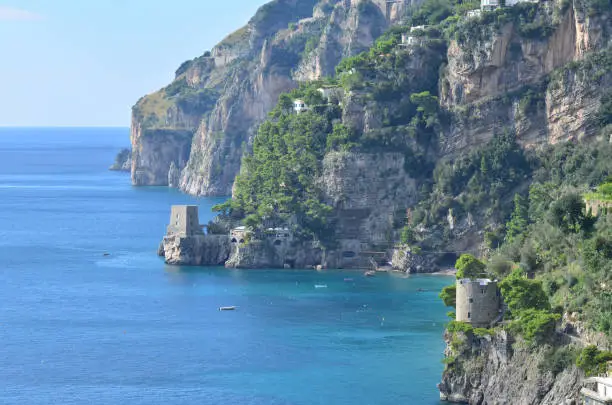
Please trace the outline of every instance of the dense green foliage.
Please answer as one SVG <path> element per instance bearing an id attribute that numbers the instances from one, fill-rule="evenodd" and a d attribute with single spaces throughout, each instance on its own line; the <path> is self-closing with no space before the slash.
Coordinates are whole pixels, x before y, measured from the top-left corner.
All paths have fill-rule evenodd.
<path id="1" fill-rule="evenodd" d="M 612 218 L 606 215 L 592 218 L 586 210 L 584 200 L 585 191 L 600 184 L 596 193 L 588 194 L 606 198 L 611 187 L 605 182 L 612 170 L 612 147 L 607 143 L 585 144 L 573 144 L 569 143 L 548 148 L 537 155 L 537 165 L 533 173 L 534 182 L 529 189 L 529 198 L 518 201 L 518 206 L 506 226 L 507 234 L 501 247 L 493 253 L 489 269 L 506 278 L 500 285 L 505 300 L 514 319 L 521 319 L 521 312 L 528 308 L 551 313 L 551 305 L 556 313 L 566 312 L 578 314 L 580 321 L 612 337 L 612 233 L 610 229 Z M 525 271 L 534 276 L 533 280 L 526 278 Z M 528 322 L 533 322 L 536 317 L 531 313 Z M 545 316 L 540 316 L 542 323 L 546 323 Z M 502 263 L 515 263 L 510 267 Z M 516 269 L 508 275 L 512 266 Z"/>
<path id="2" fill-rule="evenodd" d="M 439 295 L 439 296 L 443 301 L 445 305 L 445 306 L 452 307 L 456 307 L 456 284 L 452 284 L 443 288 Z"/>
<path id="3" fill-rule="evenodd" d="M 541 343 L 551 338 L 555 329 L 556 322 L 560 319 L 560 315 L 543 310 L 532 309 L 528 309 L 518 313 L 517 317 L 508 325 L 509 329 L 522 335 L 525 340 L 529 343 Z"/>
<path id="4" fill-rule="evenodd" d="M 456 262 L 455 267 L 457 271 L 456 274 L 456 278 L 459 279 L 469 278 L 473 279 L 486 276 L 486 268 L 485 264 L 476 258 L 472 255 L 468 254 L 462 254 Z"/>
<path id="5" fill-rule="evenodd" d="M 327 147 L 327 137 L 333 130 L 332 120 L 338 112 L 332 107 L 325 107 L 325 114 L 318 114 L 312 111 L 300 114 L 293 114 L 285 110 L 288 106 L 281 101 L 273 114 L 276 118 L 261 125 L 253 146 L 253 154 L 244 159 L 244 169 L 236 180 L 236 190 L 232 203 L 232 208 L 247 217 L 246 224 L 255 227 L 265 221 L 275 223 L 284 223 L 294 214 L 297 218 L 298 224 L 312 235 L 324 239 L 327 217 L 331 208 L 320 202 L 320 193 L 314 183 L 316 176 L 320 174 L 322 157 Z M 312 101 L 316 95 L 309 89 L 302 89 L 300 97 Z"/>
<path id="6" fill-rule="evenodd" d="M 594 344 L 586 347 L 581 351 L 576 360 L 576 365 L 584 371 L 588 375 L 602 375 L 606 373 L 608 362 L 612 361 L 612 352 L 608 351 L 600 351 Z"/>
<path id="7" fill-rule="evenodd" d="M 177 106 L 187 113 L 204 113 L 211 110 L 216 103 L 219 97 L 219 93 L 215 90 L 207 88 L 200 88 L 189 86 L 186 79 L 183 77 L 176 80 L 164 89 L 166 96 L 175 100 Z"/>
<path id="8" fill-rule="evenodd" d="M 452 333 L 461 332 L 465 333 L 469 333 L 473 331 L 473 328 L 471 324 L 463 322 L 459 322 L 453 320 L 448 323 L 446 328 L 447 332 Z"/>
<path id="9" fill-rule="evenodd" d="M 525 231 L 528 224 L 528 213 L 525 199 L 520 195 L 520 194 L 516 194 L 514 200 L 514 210 L 511 217 L 510 221 L 506 224 L 506 241 L 512 243 L 516 238 L 521 236 Z"/>
<path id="10" fill-rule="evenodd" d="M 528 310 L 550 310 L 550 304 L 546 295 L 542 287 L 542 282 L 538 280 L 529 280 L 521 268 L 515 270 L 499 284 L 500 289 L 505 302 L 511 314 L 515 314 L 519 317 L 521 312 Z"/>
<path id="11" fill-rule="evenodd" d="M 507 198 L 518 185 L 524 182 L 532 170 L 531 164 L 511 133 L 507 132 L 496 136 L 483 148 L 475 150 L 452 161 L 440 161 L 434 171 L 432 191 L 419 205 L 415 216 L 423 219 L 426 224 L 433 224 L 443 222 L 449 209 L 453 210 L 456 216 L 470 212 L 483 211 L 487 220 L 494 221 L 500 221 L 505 220 L 511 206 L 506 202 Z"/>

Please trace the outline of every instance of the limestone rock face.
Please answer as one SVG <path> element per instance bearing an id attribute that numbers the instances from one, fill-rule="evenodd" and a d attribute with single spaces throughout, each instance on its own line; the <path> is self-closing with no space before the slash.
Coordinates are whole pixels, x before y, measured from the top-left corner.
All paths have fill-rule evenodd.
<path id="1" fill-rule="evenodd" d="M 447 367 L 439 387 L 442 399 L 452 402 L 465 403 L 472 405 L 528 405 L 532 404 L 547 405 L 574 405 L 579 403 L 579 392 L 583 375 L 574 365 L 555 376 L 552 372 L 544 369 L 540 366 L 547 354 L 547 347 L 541 345 L 534 351 L 524 348 L 512 348 L 513 339 L 505 332 L 501 331 L 492 336 L 476 337 L 471 333 L 462 335 L 461 353 L 455 357 L 455 363 Z M 451 336 L 446 333 L 447 353 L 451 350 Z"/>
<path id="2" fill-rule="evenodd" d="M 132 163 L 132 155 L 131 150 L 127 149 L 122 149 L 117 155 L 114 163 L 110 166 L 109 170 L 113 171 L 117 171 L 130 172 Z"/>
<path id="3" fill-rule="evenodd" d="M 297 86 L 297 81 L 329 75 L 341 58 L 366 50 L 398 15 L 399 11 L 396 6 L 394 17 L 387 18 L 386 2 L 331 0 L 274 0 L 262 7 L 246 26 L 231 34 L 203 56 L 184 63 L 177 71 L 175 82 L 163 89 L 144 97 L 134 106 L 131 136 L 134 155 L 132 166 L 132 182 L 136 185 L 167 185 L 170 166 L 173 162 L 180 172 L 179 186 L 184 192 L 195 195 L 229 195 L 244 153 L 249 151 L 258 126 L 276 104 L 279 94 Z"/>
<path id="4" fill-rule="evenodd" d="M 231 254 L 224 266 L 231 268 L 304 268 L 313 267 L 319 265 L 323 262 L 323 250 L 311 243 L 293 243 L 287 242 L 277 246 L 273 241 L 265 240 L 256 240 L 245 244 L 232 244 L 232 249 Z"/>
<path id="5" fill-rule="evenodd" d="M 302 59 L 292 78 L 299 81 L 314 80 L 324 76 L 333 76 L 336 65 L 345 57 L 354 55 L 367 50 L 375 40 L 384 30 L 391 21 L 386 18 L 386 2 L 372 3 L 372 7 L 365 9 L 358 6 L 356 1 L 336 3 L 334 8 L 326 14 L 320 4 L 316 15 L 319 17 L 306 21 L 310 24 L 321 24 L 325 27 L 320 33 L 320 39 L 316 48 L 312 49 L 308 55 Z"/>
<path id="6" fill-rule="evenodd" d="M 451 112 L 451 124 L 440 147 L 443 156 L 453 156 L 487 142 L 493 135 L 507 129 L 515 130 L 519 142 L 526 147 L 532 147 L 591 136 L 596 132 L 591 120 L 611 82 L 611 74 L 604 63 L 598 63 L 594 54 L 609 55 L 611 22 L 606 16 L 589 16 L 574 5 L 566 9 L 563 14 L 556 16 L 550 7 L 542 7 L 539 12 L 541 20 L 555 24 L 554 32 L 544 38 L 531 38 L 521 33 L 521 24 L 510 22 L 498 28 L 491 24 L 474 25 L 468 34 L 450 42 L 448 50 L 448 64 L 440 84 L 440 103 Z M 540 100 L 528 99 L 529 86 L 534 94 L 546 94 Z"/>
<path id="7" fill-rule="evenodd" d="M 168 186 L 173 188 L 177 188 L 179 183 L 180 175 L 180 173 L 177 167 L 174 162 L 175 161 L 172 161 L 169 169 L 168 176 Z"/>
<path id="8" fill-rule="evenodd" d="M 168 129 L 144 129 L 141 124 L 132 125 L 132 165 L 131 169 L 132 183 L 139 186 L 148 185 L 167 186 L 169 169 L 172 163 L 179 167 L 183 166 L 189 157 L 192 135 L 188 130 Z"/>
<path id="9" fill-rule="evenodd" d="M 407 248 L 397 248 L 393 249 L 392 256 L 391 265 L 393 269 L 399 271 L 411 274 L 416 273 L 428 273 L 436 271 L 439 269 L 435 261 L 426 259 L 427 257 L 412 252 L 410 248 L 406 247 Z"/>
<path id="10" fill-rule="evenodd" d="M 397 210 L 407 206 L 416 201 L 417 196 L 416 181 L 408 175 L 404 167 L 406 157 L 400 153 L 365 153 L 333 152 L 326 155 L 323 161 L 323 172 L 318 181 L 328 204 L 335 208 L 334 228 L 338 240 L 357 240 L 367 245 L 388 244 L 393 227 L 394 216 Z"/>
<path id="11" fill-rule="evenodd" d="M 223 235 L 194 235 L 190 236 L 172 235 L 166 235 L 158 252 L 160 255 L 165 257 L 165 262 L 172 265 L 211 266 L 223 265 L 229 256 L 231 247 L 229 236 Z"/>

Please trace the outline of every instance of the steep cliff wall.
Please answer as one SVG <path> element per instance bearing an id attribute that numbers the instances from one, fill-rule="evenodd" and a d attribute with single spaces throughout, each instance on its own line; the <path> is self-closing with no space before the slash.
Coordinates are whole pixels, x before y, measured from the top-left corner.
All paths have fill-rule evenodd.
<path id="1" fill-rule="evenodd" d="M 610 71 L 606 64 L 589 61 L 610 57 L 610 22 L 606 15 L 589 15 L 577 3 L 562 9 L 556 2 L 546 2 L 539 5 L 523 4 L 467 21 L 456 30 L 454 39 L 449 42 L 448 63 L 440 84 L 441 104 L 452 113 L 452 122 L 441 145 L 443 154 L 453 156 L 490 140 L 493 134 L 508 129 L 515 130 L 518 141 L 529 147 L 592 136 L 597 132 L 590 121 L 611 84 Z M 534 21 L 526 25 L 525 20 Z"/>
<path id="2" fill-rule="evenodd" d="M 364 153 L 334 152 L 326 155 L 323 161 L 323 173 L 319 181 L 326 202 L 335 208 L 333 222 L 337 240 L 356 240 L 365 246 L 384 245 L 388 246 L 393 243 L 394 220 L 398 212 L 415 203 L 417 198 L 417 190 L 416 181 L 405 170 L 405 155 L 401 153 L 384 152 L 378 153 Z"/>
<path id="3" fill-rule="evenodd" d="M 579 403 L 579 395 L 583 373 L 574 366 L 557 369 L 548 367 L 553 364 L 547 361 L 555 350 L 565 350 L 568 346 L 558 342 L 553 346 L 541 346 L 531 349 L 516 342 L 506 332 L 500 331 L 491 336 L 480 337 L 474 336 L 471 332 L 467 334 L 459 333 L 446 335 L 447 346 L 447 354 L 452 359 L 448 364 L 439 387 L 442 399 L 454 402 L 476 405 L 574 405 Z"/>
<path id="4" fill-rule="evenodd" d="M 229 236 L 225 235 L 201 235 L 183 236 L 171 234 L 164 237 L 158 249 L 158 254 L 164 257 L 167 264 L 176 265 L 201 266 L 222 266 L 228 258 L 230 254 L 231 246 Z"/>
<path id="5" fill-rule="evenodd" d="M 297 81 L 331 74 L 339 59 L 367 49 L 401 11 L 396 7 L 392 18 L 386 18 L 386 3 L 367 0 L 352 1 L 342 0 L 275 0 L 262 7 L 246 26 L 230 35 L 206 54 L 192 61 L 185 62 L 177 71 L 176 80 L 169 86 L 140 100 L 134 108 L 132 124 L 132 148 L 135 152 L 132 167 L 132 180 L 135 185 L 166 185 L 171 162 L 181 171 L 180 188 L 185 192 L 196 195 L 230 195 L 233 180 L 240 168 L 241 157 L 250 147 L 258 125 L 277 102 L 279 94 L 297 86 Z M 155 137 L 165 145 L 147 142 L 149 130 L 159 134 L 162 129 L 170 140 Z M 186 133 L 191 137 L 187 160 L 183 156 Z"/>

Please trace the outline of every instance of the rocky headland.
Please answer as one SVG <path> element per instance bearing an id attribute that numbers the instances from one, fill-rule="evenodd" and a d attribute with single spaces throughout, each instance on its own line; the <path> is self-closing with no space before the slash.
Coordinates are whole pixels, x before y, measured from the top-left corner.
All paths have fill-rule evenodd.
<path id="1" fill-rule="evenodd" d="M 132 155 L 130 149 L 122 149 L 117 155 L 113 164 L 109 168 L 109 170 L 114 171 L 130 172 L 132 164 Z"/>
<path id="2" fill-rule="evenodd" d="M 520 268 L 522 280 L 537 279 L 542 306 L 511 314 L 495 330 L 447 331 L 447 366 L 440 388 L 442 398 L 474 404 L 575 404 L 585 370 L 574 367 L 575 354 L 585 338 L 567 341 L 557 318 L 573 313 L 587 331 L 608 334 L 611 327 L 608 260 L 612 258 L 605 205 L 584 205 L 584 195 L 599 185 L 603 194 L 612 171 L 612 35 L 611 4 L 606 0 L 551 0 L 513 4 L 477 11 L 479 4 L 446 1 L 312 0 L 275 0 L 262 7 L 248 24 L 196 59 L 181 64 L 171 84 L 139 100 L 133 109 L 131 175 L 134 186 L 165 185 L 198 196 L 232 195 L 230 200 L 214 208 L 219 215 L 205 233 L 167 234 L 159 250 L 168 263 L 253 268 L 388 268 L 413 273 L 449 268 L 463 253 L 482 258 L 487 272 L 503 280 Z M 524 336 L 546 326 L 547 339 L 524 345 Z M 544 361 L 551 356 L 559 357 L 553 365 Z"/>

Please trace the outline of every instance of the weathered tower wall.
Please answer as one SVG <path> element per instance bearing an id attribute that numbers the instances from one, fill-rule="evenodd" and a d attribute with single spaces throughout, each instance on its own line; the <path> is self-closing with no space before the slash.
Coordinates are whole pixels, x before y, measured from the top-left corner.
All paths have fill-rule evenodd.
<path id="1" fill-rule="evenodd" d="M 467 279 L 457 280 L 456 288 L 456 320 L 469 323 L 476 327 L 489 327 L 491 323 L 498 317 L 501 306 L 501 299 L 498 287 L 497 282 L 483 279 L 473 280 Z"/>
<path id="2" fill-rule="evenodd" d="M 167 235 L 194 235 L 203 234 L 202 229 L 199 223 L 198 206 L 176 205 L 171 208 L 170 222 L 167 229 Z"/>

